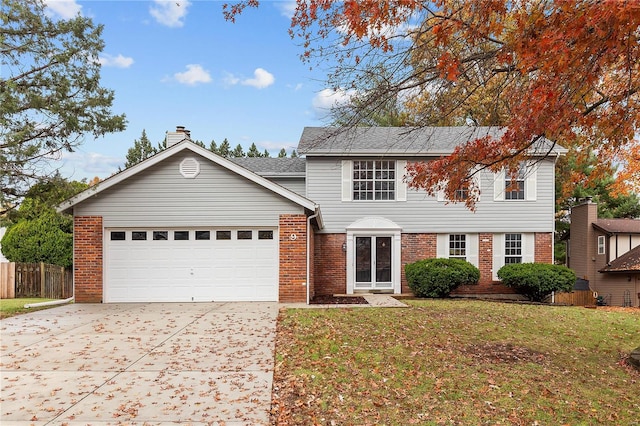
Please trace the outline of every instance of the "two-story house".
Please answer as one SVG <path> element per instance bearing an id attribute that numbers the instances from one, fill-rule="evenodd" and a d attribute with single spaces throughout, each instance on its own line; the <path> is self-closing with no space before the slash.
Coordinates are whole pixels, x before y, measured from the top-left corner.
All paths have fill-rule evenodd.
<path id="1" fill-rule="evenodd" d="M 409 128 L 358 128 L 347 131 L 329 128 L 304 128 L 297 151 L 305 158 L 284 159 L 268 158 L 225 159 L 192 143 L 181 127 L 167 134 L 168 148 L 152 157 L 113 176 L 61 204 L 60 210 L 74 214 L 74 273 L 76 301 L 81 302 L 266 300 L 271 301 L 307 301 L 315 295 L 369 292 L 409 293 L 403 271 L 405 264 L 428 257 L 456 257 L 466 259 L 481 270 L 480 284 L 459 287 L 458 294 L 515 296 L 497 280 L 497 270 L 507 262 L 552 262 L 554 221 L 554 160 L 566 150 L 546 140 L 530 152 L 531 160 L 513 182 L 510 173 L 481 171 L 475 177 L 482 193 L 473 213 L 460 203 L 447 203 L 442 196 L 428 196 L 425 192 L 408 188 L 404 175 L 407 162 L 428 161 L 451 153 L 458 144 L 483 136 L 499 137 L 500 129 L 479 127 Z"/>
<path id="2" fill-rule="evenodd" d="M 567 240 L 567 266 L 574 270 L 577 276 L 588 281 L 590 290 L 601 296 L 607 304 L 618 306 L 640 306 L 640 220 L 630 219 L 599 219 L 597 205 L 588 197 L 584 202 L 571 208 L 571 221 L 569 238 Z"/>

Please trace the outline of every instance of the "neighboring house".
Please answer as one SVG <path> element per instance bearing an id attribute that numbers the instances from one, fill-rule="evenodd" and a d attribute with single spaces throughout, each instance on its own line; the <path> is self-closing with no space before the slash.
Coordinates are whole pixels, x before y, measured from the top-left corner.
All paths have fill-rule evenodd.
<path id="1" fill-rule="evenodd" d="M 640 306 L 640 220 L 628 219 L 599 219 L 597 213 L 597 204 L 587 198 L 585 202 L 571 209 L 571 220 L 570 233 L 567 242 L 567 265 L 576 272 L 578 277 L 588 280 L 590 289 L 602 296 L 607 304 L 618 306 Z"/>
<path id="2" fill-rule="evenodd" d="M 499 137 L 498 130 L 490 128 L 460 127 L 411 130 L 406 128 L 360 128 L 342 132 L 329 128 L 305 128 L 297 150 L 306 158 L 258 158 L 226 159 L 192 143 L 183 128 L 167 133 L 168 149 L 94 186 L 61 204 L 58 210 L 74 214 L 74 253 L 75 293 L 77 302 L 277 300 L 305 302 L 315 295 L 369 292 L 410 293 L 403 273 L 405 264 L 429 257 L 461 257 L 476 265 L 481 271 L 480 284 L 460 287 L 456 294 L 515 296 L 497 280 L 497 270 L 507 262 L 553 262 L 554 202 L 554 160 L 567 151 L 545 139 L 531 154 L 532 162 L 513 183 L 505 173 L 478 172 L 476 178 L 482 192 L 474 213 L 461 204 L 447 203 L 442 196 L 428 197 L 424 191 L 411 190 L 403 180 L 407 161 L 426 161 L 450 154 L 458 144 L 483 136 Z"/>

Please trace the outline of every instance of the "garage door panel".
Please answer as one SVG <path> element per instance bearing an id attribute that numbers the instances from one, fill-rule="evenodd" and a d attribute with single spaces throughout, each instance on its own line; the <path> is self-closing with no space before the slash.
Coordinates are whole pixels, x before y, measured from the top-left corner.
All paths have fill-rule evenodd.
<path id="1" fill-rule="evenodd" d="M 105 301 L 112 302 L 229 301 L 278 301 L 278 248 L 276 239 L 258 239 L 258 230 L 242 230 L 242 236 L 252 239 L 238 239 L 239 233 L 234 230 L 222 232 L 219 240 L 215 229 L 209 230 L 209 239 L 196 239 L 194 230 L 188 230 L 188 240 L 174 240 L 174 230 L 165 227 L 167 239 L 153 240 L 154 230 L 146 230 L 147 240 L 132 240 L 132 233 L 143 230 L 117 230 L 126 234 L 125 240 L 109 241 L 110 230 L 106 230 Z M 273 235 L 277 235 L 277 231 L 273 230 Z"/>

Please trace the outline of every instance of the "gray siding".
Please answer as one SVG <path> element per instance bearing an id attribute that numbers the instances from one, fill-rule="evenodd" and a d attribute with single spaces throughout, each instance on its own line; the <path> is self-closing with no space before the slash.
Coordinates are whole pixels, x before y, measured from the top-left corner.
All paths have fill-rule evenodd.
<path id="1" fill-rule="evenodd" d="M 279 214 L 300 214 L 305 211 L 302 207 L 234 173 L 190 152 L 184 152 L 176 155 L 88 199 L 74 207 L 74 215 L 90 215 L 103 216 L 104 227 L 192 226 L 224 227 L 243 226 L 278 226 Z M 186 157 L 198 158 L 201 170 L 195 179 L 186 179 L 179 173 L 179 164 Z"/>
<path id="2" fill-rule="evenodd" d="M 537 197 L 536 201 L 493 201 L 494 174 L 484 172 L 481 177 L 482 195 L 475 212 L 468 211 L 463 204 L 448 204 L 426 195 L 424 191 L 408 190 L 407 201 L 341 201 L 341 158 L 307 157 L 307 197 L 321 206 L 326 233 L 344 232 L 346 227 L 358 219 L 369 216 L 380 216 L 393 221 L 401 227 L 403 232 L 412 233 L 416 232 L 441 233 L 457 232 L 464 233 L 489 232 L 552 232 L 554 228 L 554 163 L 550 160 L 541 162 L 536 175 Z"/>
<path id="3" fill-rule="evenodd" d="M 272 177 L 268 177 L 267 179 L 284 187 L 302 196 L 306 197 L 306 186 L 304 178 L 294 178 Z"/>

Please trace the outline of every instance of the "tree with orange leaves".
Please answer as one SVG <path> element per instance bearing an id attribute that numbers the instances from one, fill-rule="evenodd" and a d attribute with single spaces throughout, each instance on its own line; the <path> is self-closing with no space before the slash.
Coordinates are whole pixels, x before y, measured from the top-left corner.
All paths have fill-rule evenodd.
<path id="1" fill-rule="evenodd" d="M 472 123 L 502 127 L 506 130 L 498 140 L 485 138 L 459 146 L 452 155 L 427 163 L 413 163 L 408 170 L 411 185 L 433 194 L 443 186 L 447 197 L 453 200 L 456 189 L 466 186 L 480 169 L 486 169 L 496 172 L 505 167 L 513 171 L 534 150 L 539 140 L 546 138 L 569 149 L 576 158 L 586 160 L 594 152 L 599 160 L 589 177 L 597 178 L 610 171 L 612 166 L 622 166 L 617 191 L 640 190 L 640 144 L 637 135 L 640 119 L 640 1 L 551 0 L 486 0 L 482 1 L 442 0 L 427 2 L 412 0 L 375 1 L 371 0 L 298 0 L 290 31 L 291 35 L 304 41 L 304 61 L 327 61 L 334 67 L 327 81 L 335 88 L 352 91 L 371 115 L 376 105 L 387 107 L 390 100 L 401 99 L 406 124 L 417 126 Z M 233 20 L 246 7 L 258 7 L 258 0 L 247 0 L 225 7 L 226 18 Z M 386 70 L 384 84 L 372 90 L 370 83 L 381 68 Z M 356 125 L 363 115 L 355 111 L 347 125 Z M 575 175 L 570 182 L 584 178 Z M 467 203 L 472 209 L 475 199 Z"/>

